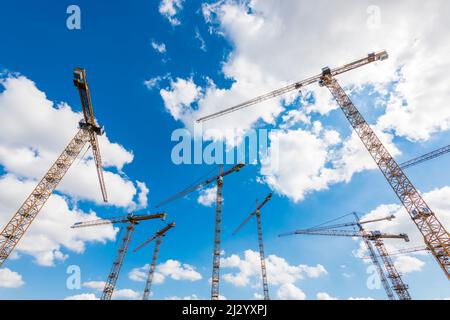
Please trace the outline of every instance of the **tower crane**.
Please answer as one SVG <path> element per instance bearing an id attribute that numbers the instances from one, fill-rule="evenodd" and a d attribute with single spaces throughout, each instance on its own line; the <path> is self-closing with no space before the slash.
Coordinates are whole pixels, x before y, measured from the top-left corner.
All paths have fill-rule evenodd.
<path id="1" fill-rule="evenodd" d="M 103 134 L 103 130 L 96 122 L 93 111 L 85 70 L 81 68 L 75 68 L 73 73 L 74 75 L 74 83 L 78 90 L 81 101 L 83 113 L 83 118 L 79 123 L 79 130 L 31 193 L 3 229 L 0 235 L 0 266 L 5 262 L 26 232 L 44 205 L 78 156 L 88 141 L 92 148 L 103 200 L 107 203 L 107 194 L 103 176 L 102 163 L 97 136 Z"/>
<path id="2" fill-rule="evenodd" d="M 211 298 L 213 300 L 219 300 L 220 266 L 220 257 L 221 235 L 222 211 L 223 195 L 222 197 L 223 181 L 223 177 L 224 177 L 234 172 L 238 172 L 246 165 L 239 163 L 230 169 L 223 172 L 223 165 L 219 165 L 219 172 L 216 176 L 209 178 L 202 182 L 186 189 L 172 196 L 158 204 L 157 207 L 164 205 L 182 197 L 192 192 L 210 184 L 216 181 L 216 196 L 215 219 L 214 246 L 213 253 L 212 279 Z"/>
<path id="3" fill-rule="evenodd" d="M 198 122 L 207 121 L 221 116 L 265 101 L 295 90 L 299 90 L 308 85 L 315 83 L 328 88 L 353 128 L 376 163 L 423 237 L 425 243 L 444 272 L 448 279 L 450 279 L 450 235 L 412 183 L 369 125 L 335 78 L 338 75 L 374 62 L 386 60 L 389 56 L 385 50 L 377 53 L 371 53 L 365 57 L 340 67 L 333 69 L 326 67 L 322 69 L 322 73 L 244 102 L 237 105 L 198 119 Z"/>
<path id="4" fill-rule="evenodd" d="M 437 158 L 450 152 L 450 145 L 441 148 L 433 151 L 410 160 L 400 164 L 400 167 L 404 170 L 430 160 Z"/>
<path id="5" fill-rule="evenodd" d="M 373 264 L 376 268 L 381 281 L 389 300 L 395 300 L 393 290 L 396 292 L 400 300 L 409 300 L 411 299 L 408 292 L 408 288 L 403 282 L 400 275 L 396 269 L 385 248 L 382 240 L 383 238 L 394 239 L 402 239 L 407 242 L 409 242 L 409 237 L 405 234 L 388 234 L 377 231 L 366 231 L 363 226 L 365 224 L 386 220 L 391 221 L 394 217 L 393 215 L 383 218 L 363 221 L 359 221 L 359 218 L 356 213 L 353 213 L 356 218 L 356 222 L 352 222 L 339 225 L 330 225 L 328 230 L 326 226 L 318 228 L 312 228 L 304 230 L 298 230 L 282 234 L 279 236 L 284 236 L 296 234 L 311 235 L 339 236 L 350 237 L 361 237 L 366 246 Z M 385 265 L 388 276 L 391 280 L 392 286 L 389 285 L 386 275 L 379 261 L 371 242 L 373 241 Z M 349 227 L 354 226 L 358 227 L 358 231 L 334 229 L 342 226 Z"/>
<path id="6" fill-rule="evenodd" d="M 146 284 L 143 295 L 142 300 L 148 300 L 149 298 L 153 277 L 160 248 L 163 238 L 169 230 L 175 226 L 175 222 L 172 222 L 162 229 L 156 232 L 152 237 L 148 239 L 132 251 L 135 252 L 147 244 L 156 239 L 155 246 L 153 254 L 152 259 L 147 278 Z"/>
<path id="7" fill-rule="evenodd" d="M 76 223 L 70 228 L 79 228 L 122 223 L 127 223 L 126 230 L 123 236 L 116 256 L 109 274 L 100 300 L 110 300 L 114 291 L 116 283 L 120 273 L 121 268 L 133 234 L 135 230 L 135 226 L 141 222 L 152 219 L 158 219 L 165 220 L 166 216 L 165 212 L 145 215 L 138 215 L 130 214 L 125 217 L 120 217 L 109 219 L 101 219 L 90 221 Z"/>
<path id="8" fill-rule="evenodd" d="M 261 270 L 262 274 L 262 278 L 264 297 L 265 300 L 269 300 L 269 293 L 267 275 L 266 269 L 265 258 L 263 239 L 262 231 L 261 216 L 260 209 L 273 197 L 271 192 L 260 204 L 256 203 L 256 209 L 251 213 L 248 216 L 238 227 L 233 233 L 233 235 L 237 234 L 248 221 L 254 216 L 256 217 L 257 229 L 258 235 L 258 239 L 260 258 Z"/>

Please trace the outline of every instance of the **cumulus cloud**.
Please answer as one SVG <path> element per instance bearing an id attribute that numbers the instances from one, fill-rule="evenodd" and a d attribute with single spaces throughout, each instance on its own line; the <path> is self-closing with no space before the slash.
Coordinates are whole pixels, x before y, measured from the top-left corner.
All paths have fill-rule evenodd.
<path id="1" fill-rule="evenodd" d="M 151 43 L 152 48 L 157 52 L 161 54 L 167 53 L 166 52 L 166 45 L 163 43 L 159 43 L 153 40 Z"/>
<path id="2" fill-rule="evenodd" d="M 166 297 L 165 300 L 200 300 L 200 299 L 196 294 L 192 294 L 192 295 L 182 297 L 176 296 L 174 296 Z"/>
<path id="3" fill-rule="evenodd" d="M 3 268 L 1 269 L 0 270 L 0 288 L 16 288 L 21 287 L 24 283 L 22 276 L 18 273 L 7 268 Z"/>
<path id="4" fill-rule="evenodd" d="M 334 297 L 329 294 L 325 292 L 318 292 L 316 295 L 316 299 L 319 300 L 338 300 L 338 298 Z"/>
<path id="5" fill-rule="evenodd" d="M 259 286 L 261 273 L 260 260 L 259 252 L 249 250 L 245 250 L 243 259 L 238 254 L 233 254 L 227 257 L 222 258 L 220 267 L 224 270 L 231 268 L 239 269 L 234 273 L 223 273 L 222 278 L 227 282 L 237 287 L 241 287 L 250 285 L 255 286 Z M 266 263 L 268 283 L 275 286 L 280 286 L 286 284 L 292 284 L 305 277 L 314 278 L 327 274 L 326 268 L 319 264 L 315 266 L 299 265 L 291 265 L 283 258 L 273 255 L 269 255 L 266 259 Z"/>
<path id="6" fill-rule="evenodd" d="M 300 289 L 294 285 L 290 283 L 286 283 L 288 284 L 283 284 L 277 291 L 277 297 L 282 300 L 304 300 L 306 297 L 305 293 Z"/>
<path id="7" fill-rule="evenodd" d="M 216 187 L 212 187 L 210 188 L 202 189 L 199 194 L 199 196 L 197 200 L 198 203 L 205 206 L 210 207 L 215 203 L 216 199 Z"/>
<path id="8" fill-rule="evenodd" d="M 172 26 L 176 26 L 181 24 L 180 20 L 176 17 L 179 11 L 183 8 L 183 4 L 184 0 L 161 0 L 159 7 L 159 11 L 161 15 L 162 15 L 169 21 Z"/>
<path id="9" fill-rule="evenodd" d="M 156 266 L 156 268 L 153 279 L 153 284 L 160 284 L 164 282 L 166 278 L 168 278 L 179 281 L 184 280 L 194 282 L 202 279 L 202 275 L 196 271 L 194 267 L 188 264 L 183 264 L 176 260 L 169 259 L 169 260 Z M 128 275 L 131 280 L 138 281 L 146 281 L 150 266 L 151 265 L 147 264 L 142 267 L 132 269 Z"/>
<path id="10" fill-rule="evenodd" d="M 79 294 L 66 297 L 64 300 L 99 300 L 99 299 L 95 294 L 89 293 L 81 293 L 83 294 Z"/>

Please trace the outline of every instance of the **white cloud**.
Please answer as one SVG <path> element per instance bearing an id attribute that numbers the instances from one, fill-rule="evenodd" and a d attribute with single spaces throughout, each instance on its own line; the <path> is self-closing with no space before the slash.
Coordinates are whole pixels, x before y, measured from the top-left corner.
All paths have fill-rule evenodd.
<path id="1" fill-rule="evenodd" d="M 194 282 L 202 279 L 202 275 L 196 271 L 194 267 L 188 264 L 183 264 L 176 260 L 169 259 L 165 262 L 158 265 L 156 267 L 153 278 L 153 284 L 159 284 L 163 283 L 166 278 L 170 278 L 174 280 L 184 280 Z M 147 264 L 142 267 L 134 268 L 129 272 L 128 276 L 131 280 L 136 281 L 142 282 L 147 280 L 148 271 L 150 266 L 151 265 Z"/>
<path id="2" fill-rule="evenodd" d="M 374 300 L 374 298 L 370 297 L 349 297 L 348 300 Z"/>
<path id="3" fill-rule="evenodd" d="M 159 53 L 162 54 L 166 53 L 166 45 L 163 43 L 159 43 L 153 40 L 151 43 L 152 48 Z"/>
<path id="4" fill-rule="evenodd" d="M 18 273 L 7 268 L 1 268 L 0 271 L 0 288 L 16 288 L 21 287 L 24 283 L 22 276 Z"/>
<path id="5" fill-rule="evenodd" d="M 239 255 L 233 254 L 228 257 L 222 258 L 221 263 L 222 270 L 229 268 L 237 268 L 239 271 L 235 273 L 224 273 L 222 277 L 225 281 L 230 283 L 235 286 L 239 287 L 251 285 L 254 286 L 259 286 L 261 273 L 260 260 L 259 252 L 249 250 L 244 251 L 244 259 L 240 259 Z M 315 278 L 328 273 L 320 263 L 316 266 L 298 265 L 291 265 L 283 258 L 273 255 L 269 255 L 266 259 L 266 264 L 268 283 L 275 286 L 279 286 L 285 284 L 292 284 L 306 276 L 310 278 Z"/>
<path id="6" fill-rule="evenodd" d="M 396 257 L 395 264 L 394 262 L 396 268 L 400 273 L 404 274 L 408 273 L 421 271 L 423 266 L 425 265 L 425 263 L 415 257 L 407 256 L 401 256 L 397 258 Z"/>
<path id="7" fill-rule="evenodd" d="M 123 299 L 134 300 L 139 299 L 141 298 L 141 294 L 131 289 L 115 289 L 112 295 L 112 299 Z"/>
<path id="8" fill-rule="evenodd" d="M 147 207 L 148 203 L 148 196 L 149 190 L 145 183 L 144 182 L 136 181 L 136 184 L 139 190 L 137 202 L 137 208 L 139 209 L 143 209 Z"/>
<path id="9" fill-rule="evenodd" d="M 170 85 L 170 89 L 162 89 L 160 93 L 163 99 L 165 106 L 170 113 L 176 120 L 180 120 L 186 116 L 186 112 L 189 112 L 189 108 L 192 103 L 198 100 L 201 94 L 201 88 L 195 85 L 192 79 L 184 80 L 186 79 L 177 78 L 176 81 L 171 81 Z"/>
<path id="10" fill-rule="evenodd" d="M 81 293 L 83 294 L 79 294 L 66 297 L 64 300 L 99 300 L 99 298 L 94 295 L 96 294 L 88 293 Z"/>
<path id="11" fill-rule="evenodd" d="M 290 283 L 286 283 L 288 284 L 283 284 L 277 291 L 277 297 L 282 300 L 305 300 L 306 296 L 304 292 L 300 289 L 294 285 Z"/>
<path id="12" fill-rule="evenodd" d="M 114 239 L 118 230 L 109 225 L 96 228 L 88 228 L 72 229 L 69 227 L 76 222 L 100 219 L 94 211 L 84 212 L 79 209 L 70 207 L 65 198 L 57 194 L 53 194 L 49 199 L 29 229 L 26 235 L 17 246 L 16 252 L 33 256 L 38 264 L 44 266 L 50 266 L 54 265 L 56 261 L 62 261 L 66 259 L 68 255 L 62 251 L 66 250 L 81 254 L 85 249 L 85 245 L 92 242 L 105 243 Z M 22 181 L 12 175 L 8 174 L 0 177 L 0 225 L 5 225 L 9 220 L 11 216 L 17 209 L 17 204 L 22 202 L 35 186 L 35 182 L 30 180 Z"/>
<path id="13" fill-rule="evenodd" d="M 33 179 L 37 182 L 47 171 L 77 131 L 78 122 L 82 117 L 81 113 L 73 111 L 70 106 L 64 103 L 55 104 L 46 97 L 45 93 L 39 90 L 32 81 L 23 76 L 18 75 L 2 74 L 1 84 L 5 89 L 0 95 L 0 164 L 6 172 L 11 173 L 24 179 Z M 90 150 L 82 161 L 76 160 L 57 189 L 75 199 L 85 199 L 99 204 L 103 203 L 95 167 Z M 137 205 L 133 200 L 137 192 L 134 183 L 118 173 L 106 170 L 104 174 L 110 205 L 132 209 Z M 104 166 L 121 172 L 124 166 L 133 161 L 133 154 L 122 146 L 109 140 L 106 134 L 98 138 Z M 18 201 L 16 207 L 20 206 Z"/>
<path id="14" fill-rule="evenodd" d="M 332 296 L 325 292 L 318 292 L 316 295 L 316 299 L 319 300 L 338 300 L 338 298 Z"/>
<path id="15" fill-rule="evenodd" d="M 95 290 L 96 291 L 103 291 L 103 290 L 105 286 L 105 281 L 88 281 L 83 283 L 83 287 L 84 287 Z"/>
<path id="16" fill-rule="evenodd" d="M 181 9 L 183 8 L 183 4 L 184 0 L 161 0 L 159 7 L 159 10 L 160 14 L 167 18 L 171 25 L 175 26 L 180 25 L 180 21 L 176 16 Z"/>
<path id="17" fill-rule="evenodd" d="M 204 206 L 210 207 L 214 204 L 216 200 L 216 195 L 217 189 L 216 187 L 212 187 L 210 188 L 202 189 L 199 194 L 199 196 L 197 200 L 198 203 Z"/>
<path id="18" fill-rule="evenodd" d="M 181 297 L 177 296 L 174 296 L 166 297 L 165 300 L 200 300 L 200 298 L 195 294 L 191 294 L 193 295 Z"/>

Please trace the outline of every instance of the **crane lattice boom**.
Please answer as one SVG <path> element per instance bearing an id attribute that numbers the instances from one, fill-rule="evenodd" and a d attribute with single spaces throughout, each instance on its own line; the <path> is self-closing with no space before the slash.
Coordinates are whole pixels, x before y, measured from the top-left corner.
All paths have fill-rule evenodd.
<path id="1" fill-rule="evenodd" d="M 400 164 L 401 169 L 405 170 L 413 166 L 415 166 L 419 164 L 439 157 L 450 152 L 450 145 L 449 145 L 442 148 L 435 150 L 431 152 L 407 161 Z"/>

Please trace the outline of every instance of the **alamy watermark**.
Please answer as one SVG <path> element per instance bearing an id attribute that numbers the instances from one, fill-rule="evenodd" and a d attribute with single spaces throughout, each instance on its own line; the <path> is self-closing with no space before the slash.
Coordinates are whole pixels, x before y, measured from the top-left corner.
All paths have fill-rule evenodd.
<path id="1" fill-rule="evenodd" d="M 70 30 L 80 30 L 81 28 L 81 10 L 79 6 L 77 5 L 69 5 L 66 10 L 66 13 L 69 15 L 66 20 L 66 27 Z"/>
<path id="2" fill-rule="evenodd" d="M 245 134 L 240 134 L 235 130 L 227 130 L 209 129 L 204 132 L 201 125 L 195 125 L 193 132 L 187 129 L 177 129 L 172 132 L 171 141 L 175 143 L 171 152 L 171 159 L 174 164 L 208 164 L 206 165 L 219 164 L 234 165 L 240 163 L 250 165 L 260 164 L 265 168 L 269 168 L 275 171 L 279 166 L 279 144 L 277 140 L 279 130 L 257 129 L 252 129 L 245 132 Z M 209 140 L 204 141 L 203 137 L 209 137 Z"/>

